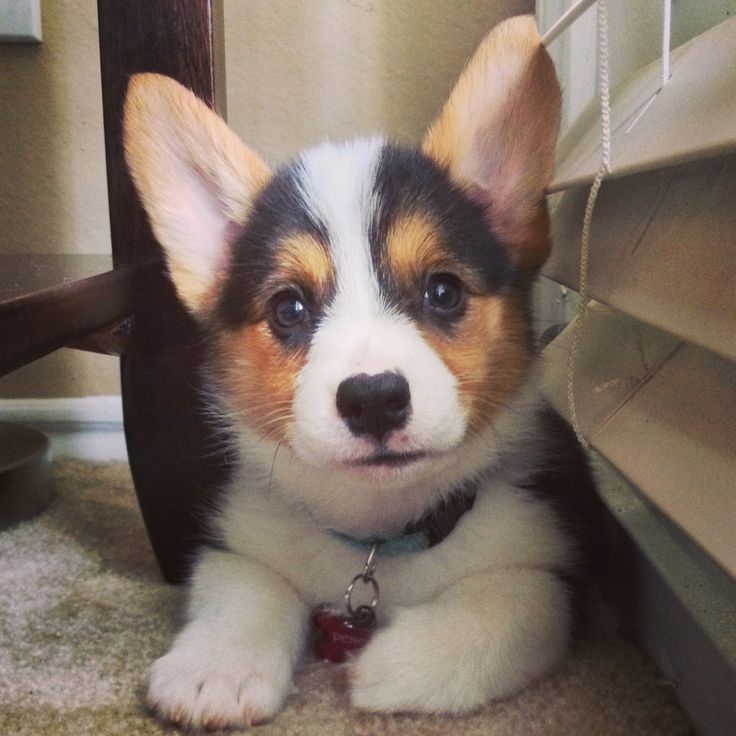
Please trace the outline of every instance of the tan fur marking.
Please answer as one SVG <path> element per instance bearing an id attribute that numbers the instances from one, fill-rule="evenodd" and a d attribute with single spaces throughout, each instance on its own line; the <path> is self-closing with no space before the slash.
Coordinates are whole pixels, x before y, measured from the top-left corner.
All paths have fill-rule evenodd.
<path id="1" fill-rule="evenodd" d="M 500 296 L 485 296 L 478 293 L 482 287 L 474 283 L 478 277 L 444 250 L 431 220 L 421 213 L 412 213 L 398 220 L 388 234 L 386 252 L 391 271 L 400 282 L 409 286 L 422 281 L 427 273 L 451 272 L 460 277 L 470 292 L 468 309 L 455 330 L 449 335 L 428 327 L 421 328 L 424 337 L 457 378 L 460 399 L 469 416 L 469 427 L 476 431 L 487 425 L 515 392 L 527 374 L 532 358 L 528 342 L 528 329 L 521 295 L 514 292 Z"/>
<path id="2" fill-rule="evenodd" d="M 285 441 L 289 437 L 292 420 L 292 407 L 295 381 L 306 360 L 306 349 L 288 352 L 275 336 L 265 318 L 258 322 L 244 327 L 233 333 L 221 333 L 219 345 L 220 363 L 223 367 L 227 394 L 253 427 L 265 437 L 277 442 Z M 297 285 L 309 291 L 319 299 L 328 291 L 334 280 L 333 265 L 324 247 L 310 235 L 299 233 L 286 238 L 279 243 L 275 267 L 262 291 L 264 316 L 270 296 L 288 285 Z"/>
<path id="3" fill-rule="evenodd" d="M 435 267 L 446 258 L 438 239 L 436 229 L 428 218 L 420 213 L 413 213 L 400 218 L 394 222 L 387 236 L 386 245 L 386 255 L 391 271 L 401 283 L 411 283 L 418 276 Z"/>
<path id="4" fill-rule="evenodd" d="M 288 237 L 279 243 L 274 278 L 286 282 L 290 281 L 310 289 L 317 295 L 325 293 L 334 280 L 334 268 L 325 248 L 310 235 L 299 233 Z"/>
<path id="5" fill-rule="evenodd" d="M 428 329 L 423 330 L 425 338 L 457 378 L 460 400 L 468 413 L 470 430 L 476 431 L 489 424 L 515 393 L 528 373 L 532 358 L 528 342 L 527 324 L 521 306 L 515 299 L 490 296 L 473 296 L 470 300 L 466 314 L 452 335 L 447 335 Z"/>
<path id="6" fill-rule="evenodd" d="M 265 280 L 261 283 L 254 285 L 256 310 L 256 319 L 265 319 L 269 306 L 269 300 L 280 291 L 292 287 L 298 287 L 318 302 L 326 299 L 335 280 L 334 266 L 325 248 L 311 236 L 305 233 L 298 233 L 281 240 L 275 247 L 277 251 L 274 267 Z"/>
<path id="7" fill-rule="evenodd" d="M 409 214 L 399 218 L 392 226 L 387 236 L 386 245 L 386 255 L 391 273 L 396 277 L 400 284 L 408 287 L 424 279 L 427 274 L 447 272 L 454 274 L 463 281 L 471 291 L 482 288 L 477 275 L 462 263 L 455 259 L 442 247 L 437 228 L 430 218 L 420 212 Z"/>
<path id="8" fill-rule="evenodd" d="M 219 361 L 224 371 L 223 377 L 226 393 L 238 411 L 243 413 L 249 425 L 253 427 L 264 437 L 276 442 L 282 442 L 288 439 L 293 419 L 292 410 L 295 380 L 306 359 L 306 351 L 286 352 L 272 333 L 266 321 L 244 327 L 234 333 L 221 333 L 219 345 Z"/>

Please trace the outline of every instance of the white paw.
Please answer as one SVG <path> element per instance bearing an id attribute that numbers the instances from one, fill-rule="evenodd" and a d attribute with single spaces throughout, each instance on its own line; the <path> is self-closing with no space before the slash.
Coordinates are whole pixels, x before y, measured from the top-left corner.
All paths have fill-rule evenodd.
<path id="1" fill-rule="evenodd" d="M 199 729 L 246 728 L 266 721 L 279 711 L 291 688 L 291 667 L 288 658 L 264 657 L 258 662 L 252 661 L 247 651 L 216 652 L 195 647 L 180 645 L 154 663 L 150 672 L 147 700 L 150 707 L 162 718 L 187 729 Z"/>
<path id="2" fill-rule="evenodd" d="M 553 574 L 536 570 L 502 570 L 462 579 L 435 600 L 413 608 L 399 609 L 386 629 L 379 630 L 352 667 L 352 700 L 355 705 L 366 710 L 385 712 L 409 711 L 443 713 L 460 713 L 472 711 L 490 700 L 505 698 L 515 694 L 550 670 L 563 656 L 567 645 L 569 622 L 565 589 Z M 488 591 L 504 591 L 505 595 L 491 595 Z"/>
<path id="3" fill-rule="evenodd" d="M 433 614 L 425 609 L 404 609 L 399 611 L 391 625 L 377 633 L 350 669 L 351 699 L 355 707 L 374 712 L 401 712 L 458 713 L 467 712 L 481 705 L 488 698 L 481 677 L 477 670 L 480 663 L 472 650 L 463 646 L 457 647 L 451 639 L 454 633 L 446 620 L 435 620 Z"/>

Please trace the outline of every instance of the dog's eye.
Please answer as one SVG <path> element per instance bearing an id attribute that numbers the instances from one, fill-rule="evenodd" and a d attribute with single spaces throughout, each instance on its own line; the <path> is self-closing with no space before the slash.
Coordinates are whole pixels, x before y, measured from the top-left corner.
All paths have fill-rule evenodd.
<path id="1" fill-rule="evenodd" d="M 464 297 L 461 283 L 458 278 L 450 274 L 437 274 L 429 277 L 424 295 L 424 301 L 425 307 L 432 311 L 448 316 L 455 312 L 462 306 Z"/>
<path id="2" fill-rule="evenodd" d="M 297 293 L 293 291 L 284 291 L 274 296 L 271 302 L 271 323 L 276 332 L 287 337 L 310 322 L 310 312 L 303 298 Z"/>

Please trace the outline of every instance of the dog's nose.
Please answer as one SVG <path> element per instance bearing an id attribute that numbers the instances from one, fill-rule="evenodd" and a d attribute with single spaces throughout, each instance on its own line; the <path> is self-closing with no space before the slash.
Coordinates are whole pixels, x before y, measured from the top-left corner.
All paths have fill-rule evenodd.
<path id="1" fill-rule="evenodd" d="M 381 442 L 389 432 L 406 424 L 410 411 L 410 388 L 405 378 L 398 373 L 386 371 L 375 375 L 359 374 L 343 380 L 338 387 L 336 397 L 337 410 L 354 435 L 369 434 Z"/>

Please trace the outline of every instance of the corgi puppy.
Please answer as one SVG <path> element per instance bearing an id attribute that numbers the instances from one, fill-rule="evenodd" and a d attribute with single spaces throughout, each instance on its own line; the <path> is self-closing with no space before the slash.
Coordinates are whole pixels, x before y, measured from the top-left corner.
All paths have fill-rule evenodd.
<path id="1" fill-rule="evenodd" d="M 501 24 L 483 41 L 418 150 L 377 137 L 341 144 L 324 143 L 273 170 L 194 95 L 169 78 L 145 73 L 132 78 L 125 108 L 125 147 L 128 165 L 181 301 L 208 333 L 219 410 L 237 437 L 238 465 L 213 522 L 214 543 L 203 550 L 193 570 L 186 625 L 150 672 L 148 700 L 160 717 L 188 728 L 247 727 L 275 716 L 292 689 L 292 676 L 305 651 L 312 611 L 318 604 L 342 601 L 346 586 L 363 568 L 370 545 L 424 535 L 449 508 L 450 523 L 425 544 L 392 555 L 377 547 L 375 576 L 381 587 L 375 634 L 347 663 L 351 703 L 366 710 L 462 713 L 519 691 L 558 663 L 570 643 L 574 598 L 571 586 L 580 573 L 585 521 L 570 513 L 591 481 L 583 455 L 566 425 L 541 402 L 536 384 L 530 310 L 531 285 L 551 246 L 544 190 L 551 180 L 560 108 L 559 84 L 532 17 L 516 17 Z"/>

